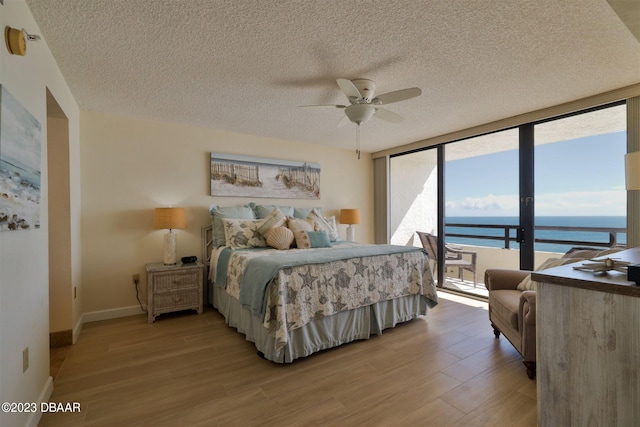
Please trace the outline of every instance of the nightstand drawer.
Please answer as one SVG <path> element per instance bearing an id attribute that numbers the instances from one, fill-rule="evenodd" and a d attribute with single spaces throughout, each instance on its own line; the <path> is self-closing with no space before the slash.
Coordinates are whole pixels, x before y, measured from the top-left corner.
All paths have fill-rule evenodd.
<path id="1" fill-rule="evenodd" d="M 189 308 L 196 306 L 200 303 L 199 295 L 197 291 L 188 291 L 184 292 L 180 292 L 154 295 L 154 305 L 153 310 L 155 314 L 168 309 L 172 310 L 184 307 Z"/>
<path id="2" fill-rule="evenodd" d="M 153 293 L 174 292 L 199 287 L 199 276 L 203 273 L 199 270 L 193 271 L 178 272 L 162 273 L 156 273 L 153 282 Z"/>

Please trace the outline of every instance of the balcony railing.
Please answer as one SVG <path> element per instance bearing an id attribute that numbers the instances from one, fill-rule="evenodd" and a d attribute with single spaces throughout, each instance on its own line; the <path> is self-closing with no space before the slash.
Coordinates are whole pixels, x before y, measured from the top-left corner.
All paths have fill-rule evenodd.
<path id="1" fill-rule="evenodd" d="M 620 242 L 618 238 L 618 234 L 626 234 L 626 228 L 604 227 L 549 226 L 535 226 L 535 231 L 571 232 L 576 233 L 602 233 L 604 240 L 583 240 L 564 238 L 545 238 L 543 233 L 535 233 L 541 236 L 534 239 L 536 243 L 577 246 L 613 247 L 626 244 L 626 242 Z M 447 228 L 469 228 L 495 230 L 493 235 L 486 232 L 483 234 L 477 234 L 454 232 L 446 232 L 447 238 L 454 237 L 499 241 L 503 241 L 503 248 L 510 249 L 510 242 L 517 242 L 517 232 L 520 227 L 517 225 L 494 224 L 445 223 Z"/>

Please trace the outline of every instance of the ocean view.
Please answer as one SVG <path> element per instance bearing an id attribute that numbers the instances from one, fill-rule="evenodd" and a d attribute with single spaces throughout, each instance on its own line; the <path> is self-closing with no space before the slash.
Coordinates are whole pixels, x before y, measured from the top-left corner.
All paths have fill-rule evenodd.
<path id="1" fill-rule="evenodd" d="M 585 227 L 601 227 L 626 229 L 626 216 L 540 216 L 535 218 L 535 226 Z M 447 243 L 452 243 L 500 248 L 504 247 L 504 228 L 474 228 L 454 227 L 446 226 L 446 233 L 492 236 L 503 239 L 494 240 L 454 237 L 446 237 Z M 601 242 L 605 245 L 609 240 L 608 232 L 581 231 L 536 230 L 535 237 L 539 239 L 550 239 Z M 518 217 L 458 217 L 446 217 L 445 224 L 459 223 L 464 224 L 501 225 L 518 225 Z M 564 253 L 574 245 L 569 245 L 545 243 L 535 243 L 535 250 L 540 251 Z M 626 231 L 617 232 L 617 244 L 626 244 Z M 519 244 L 511 241 L 510 248 L 518 250 Z M 516 237 L 516 230 L 510 230 L 510 237 Z"/>

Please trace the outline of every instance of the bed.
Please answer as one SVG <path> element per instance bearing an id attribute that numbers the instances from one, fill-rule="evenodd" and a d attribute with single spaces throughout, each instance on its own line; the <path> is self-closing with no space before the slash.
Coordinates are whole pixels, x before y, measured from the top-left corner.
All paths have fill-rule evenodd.
<path id="1" fill-rule="evenodd" d="M 335 240 L 330 247 L 280 250 L 267 247 L 255 248 L 233 248 L 215 245 L 214 231 L 210 225 L 202 228 L 203 259 L 208 267 L 207 301 L 224 316 L 228 325 L 235 328 L 254 344 L 260 356 L 277 363 L 288 363 L 316 352 L 379 334 L 385 329 L 427 314 L 427 310 L 437 305 L 437 295 L 427 256 L 420 248 L 389 245 L 369 245 Z"/>

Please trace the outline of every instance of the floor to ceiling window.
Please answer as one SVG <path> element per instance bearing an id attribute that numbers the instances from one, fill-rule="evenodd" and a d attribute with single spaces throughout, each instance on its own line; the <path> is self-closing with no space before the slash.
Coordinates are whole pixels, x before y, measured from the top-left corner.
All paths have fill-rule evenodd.
<path id="1" fill-rule="evenodd" d="M 559 256 L 572 246 L 603 247 L 626 244 L 626 193 L 624 185 L 624 155 L 626 151 L 626 104 L 618 104 L 541 122 L 526 124 L 515 128 L 453 142 L 415 152 L 393 156 L 389 163 L 389 217 L 391 244 L 426 246 L 419 234 L 430 235 L 445 256 L 442 260 L 431 250 L 435 277 L 439 267 L 444 271 L 439 287 L 482 295 L 486 295 L 483 282 L 486 268 L 532 268 L 541 264 L 546 258 Z"/>
<path id="2" fill-rule="evenodd" d="M 545 122 L 535 125 L 535 199 L 536 253 L 564 253 L 572 246 L 606 247 L 626 244 L 626 202 L 624 156 L 626 152 L 626 106 L 623 104 Z M 575 243 L 560 243 L 556 241 L 569 241 Z"/>

